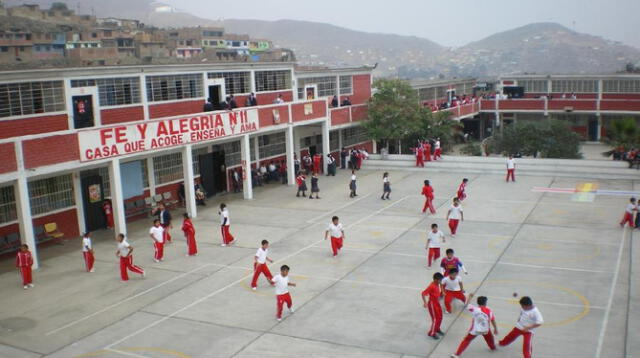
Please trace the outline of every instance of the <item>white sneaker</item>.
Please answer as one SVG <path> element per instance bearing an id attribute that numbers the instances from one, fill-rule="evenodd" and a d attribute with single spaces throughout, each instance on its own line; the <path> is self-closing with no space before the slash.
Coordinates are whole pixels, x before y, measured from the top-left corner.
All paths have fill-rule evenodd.
<path id="1" fill-rule="evenodd" d="M 294 313 L 295 311 L 292 305 L 289 309 L 290 313 Z"/>
<path id="2" fill-rule="evenodd" d="M 277 318 L 277 321 L 280 322 L 281 322 L 282 319 L 281 318 Z"/>
<path id="3" fill-rule="evenodd" d="M 93 268 L 88 272 L 92 273 L 96 272 L 95 271 Z"/>
<path id="4" fill-rule="evenodd" d="M 27 285 L 31 288 L 35 287 L 35 285 L 31 283 Z"/>
<path id="5" fill-rule="evenodd" d="M 146 273 L 144 270 L 141 275 L 142 275 L 142 278 L 145 278 L 146 277 Z"/>
<path id="6" fill-rule="evenodd" d="M 256 287 L 252 287 L 252 290 L 255 291 L 258 289 Z"/>
<path id="7" fill-rule="evenodd" d="M 23 288 L 24 290 L 25 288 L 25 290 L 29 288 L 29 286 L 28 285 L 24 285 Z"/>
<path id="8" fill-rule="evenodd" d="M 454 358 L 459 358 L 459 356 L 455 354 L 453 354 L 449 357 Z"/>
<path id="9" fill-rule="evenodd" d="M 227 245 L 223 243 L 224 244 L 221 244 L 222 247 L 226 247 Z"/>
<path id="10" fill-rule="evenodd" d="M 159 263 L 160 261 L 161 260 L 154 259 L 155 264 L 156 263 Z"/>

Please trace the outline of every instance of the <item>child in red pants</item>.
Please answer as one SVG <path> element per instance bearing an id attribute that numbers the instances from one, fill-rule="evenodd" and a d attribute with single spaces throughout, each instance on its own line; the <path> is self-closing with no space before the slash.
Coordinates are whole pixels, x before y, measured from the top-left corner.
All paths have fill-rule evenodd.
<path id="1" fill-rule="evenodd" d="M 83 236 L 83 249 L 82 247 L 84 262 L 85 260 L 85 267 L 87 272 L 92 273 L 94 272 L 94 267 L 93 269 L 95 259 L 94 258 L 94 253 L 92 247 L 91 232 L 86 232 Z"/>
<path id="2" fill-rule="evenodd" d="M 281 273 L 275 276 L 271 281 L 272 284 L 275 285 L 275 289 L 277 302 L 277 310 L 276 317 L 279 322 L 282 318 L 282 312 L 284 303 L 286 303 L 290 313 L 294 313 L 291 297 L 289 293 L 288 286 L 296 287 L 296 283 L 289 282 L 289 278 L 288 274 L 290 269 L 286 264 L 281 267 Z"/>
<path id="3" fill-rule="evenodd" d="M 221 217 L 221 233 L 223 242 L 220 246 L 225 246 L 230 245 L 236 242 L 234 236 L 230 232 L 230 221 L 229 212 L 225 203 L 220 203 L 220 209 L 219 213 Z"/>
<path id="4" fill-rule="evenodd" d="M 140 274 L 144 279 L 145 273 L 143 269 L 133 264 L 133 255 L 132 257 L 133 248 L 125 239 L 124 234 L 118 234 L 117 239 L 116 239 L 118 243 L 117 247 L 116 256 L 120 258 L 120 266 L 121 280 L 124 282 L 129 280 L 128 274 L 128 270 Z"/>
<path id="5" fill-rule="evenodd" d="M 532 354 L 532 341 L 535 328 L 541 326 L 543 322 L 543 318 L 540 312 L 534 305 L 530 297 L 525 296 L 520 299 L 521 311 L 518 321 L 512 331 L 499 342 L 500 347 L 509 345 L 521 335 L 523 336 L 523 358 L 531 358 Z"/>
<path id="6" fill-rule="evenodd" d="M 268 257 L 268 252 L 269 242 L 266 240 L 262 240 L 261 246 L 257 251 L 254 258 L 254 273 L 253 278 L 251 284 L 252 289 L 256 291 L 257 285 L 257 281 L 260 275 L 260 274 L 264 274 L 267 279 L 271 284 L 273 277 L 267 265 L 267 261 L 273 264 L 273 260 Z"/>
<path id="7" fill-rule="evenodd" d="M 425 203 L 422 210 L 422 213 L 426 213 L 427 207 L 432 215 L 436 213 L 435 207 L 433 205 L 434 196 L 434 192 L 433 188 L 430 184 L 430 180 L 425 180 L 424 183 L 421 194 L 425 196 Z"/>
<path id="8" fill-rule="evenodd" d="M 477 336 L 482 335 L 490 349 L 492 351 L 496 349 L 494 338 L 494 334 L 497 335 L 498 331 L 495 317 L 491 309 L 486 306 L 488 298 L 484 296 L 477 297 L 477 307 L 469 303 L 473 296 L 472 292 L 469 296 L 466 309 L 469 311 L 472 316 L 472 324 L 467 335 L 459 345 L 455 354 L 451 354 L 451 358 L 458 358 L 465 351 L 468 346 Z M 493 326 L 493 335 L 492 333 L 489 324 Z"/>
<path id="9" fill-rule="evenodd" d="M 427 242 L 426 249 L 428 252 L 428 258 L 427 260 L 429 269 L 431 266 L 433 261 L 437 260 L 440 256 L 440 249 L 443 243 L 446 242 L 444 234 L 438 228 L 437 224 L 433 223 L 431 226 L 431 231 L 428 232 L 427 237 Z"/>
<path id="10" fill-rule="evenodd" d="M 34 287 L 34 285 L 32 282 L 32 272 L 33 258 L 28 246 L 29 245 L 24 244 L 20 246 L 20 250 L 16 256 L 16 266 L 19 271 L 22 278 L 23 288 L 26 289 Z"/>
<path id="11" fill-rule="evenodd" d="M 459 222 L 464 220 L 462 207 L 458 198 L 457 197 L 453 199 L 453 203 L 449 210 L 447 214 L 448 221 L 448 225 L 451 233 L 451 237 L 455 237 L 456 235 Z"/>
<path id="12" fill-rule="evenodd" d="M 453 299 L 457 299 L 465 303 L 466 297 L 465 299 L 464 293 L 465 293 L 461 278 L 458 275 L 458 268 L 454 268 L 449 271 L 449 275 L 442 280 L 442 288 L 444 292 L 444 297 L 445 309 L 447 313 L 452 313 L 452 308 L 451 304 Z"/>
<path id="13" fill-rule="evenodd" d="M 343 227 L 341 223 L 339 223 L 339 219 L 336 215 L 332 217 L 332 222 L 328 225 L 324 238 L 326 240 L 330 233 L 331 237 L 331 245 L 334 259 L 337 255 L 341 247 L 342 249 L 343 244 L 343 240 L 345 239 L 344 231 Z"/>
<path id="14" fill-rule="evenodd" d="M 624 228 L 624 225 L 628 223 L 629 227 L 633 228 L 635 227 L 633 217 L 634 211 L 636 212 L 638 211 L 638 207 L 636 201 L 636 199 L 632 197 L 627 205 L 622 221 L 620 222 L 620 226 Z"/>
<path id="15" fill-rule="evenodd" d="M 433 281 L 421 294 L 424 307 L 428 309 L 432 322 L 427 335 L 436 340 L 439 339 L 439 335 L 443 336 L 444 334 L 441 329 L 442 318 L 442 309 L 439 302 L 441 294 L 440 286 L 443 276 L 440 272 L 433 274 Z M 430 297 L 427 302 L 426 296 Z"/>

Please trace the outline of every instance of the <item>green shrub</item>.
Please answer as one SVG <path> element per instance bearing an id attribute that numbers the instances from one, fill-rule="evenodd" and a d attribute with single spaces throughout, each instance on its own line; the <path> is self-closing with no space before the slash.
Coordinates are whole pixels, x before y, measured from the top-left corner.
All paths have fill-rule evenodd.
<path id="1" fill-rule="evenodd" d="M 460 151 L 463 155 L 464 154 L 472 156 L 482 156 L 482 149 L 479 143 L 473 142 L 469 143 L 468 143 L 461 148 Z"/>

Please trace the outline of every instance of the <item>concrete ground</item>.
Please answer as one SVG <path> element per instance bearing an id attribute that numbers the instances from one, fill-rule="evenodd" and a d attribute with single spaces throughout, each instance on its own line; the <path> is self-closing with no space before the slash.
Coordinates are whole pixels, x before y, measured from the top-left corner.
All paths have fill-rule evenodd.
<path id="1" fill-rule="evenodd" d="M 195 221 L 200 255 L 185 258 L 185 242 L 176 226 L 173 231 L 176 242 L 166 248 L 166 261 L 153 264 L 151 243 L 147 233 L 149 222 L 139 221 L 129 225 L 130 241 L 135 248 L 134 261 L 148 271 L 145 280 L 134 274 L 128 283 L 120 282 L 112 232 L 95 232 L 96 273 L 84 273 L 79 241 L 42 250 L 42 267 L 35 275 L 35 289 L 23 290 L 7 261 L 0 276 L 0 357 L 156 357 L 449 357 L 464 335 L 471 321 L 458 303 L 453 314 L 444 316 L 445 337 L 437 342 L 426 336 L 429 316 L 421 304 L 420 294 L 436 269 L 427 269 L 424 248 L 426 227 L 435 221 L 448 234 L 444 217 L 462 174 L 421 171 L 390 170 L 393 192 L 390 201 L 380 200 L 381 172 L 365 169 L 358 173 L 358 198 L 348 199 L 346 171 L 320 179 L 321 201 L 295 197 L 293 188 L 275 184 L 257 190 L 253 201 L 243 201 L 239 195 L 227 195 L 208 202 Z M 627 338 L 627 323 L 632 333 L 640 330 L 636 265 L 629 264 L 640 256 L 640 244 L 629 250 L 631 231 L 617 227 L 627 199 L 623 196 L 596 196 L 593 201 L 574 201 L 571 194 L 532 192 L 532 187 L 575 187 L 581 183 L 596 183 L 600 189 L 639 190 L 640 180 L 599 180 L 529 176 L 519 176 L 516 183 L 505 183 L 502 175 L 469 175 L 468 199 L 464 201 L 465 219 L 456 238 L 447 238 L 446 247 L 454 248 L 470 273 L 462 277 L 468 291 L 487 296 L 499 323 L 501 339 L 518 319 L 519 306 L 511 294 L 530 295 L 545 317 L 545 324 L 537 330 L 534 341 L 534 357 L 625 357 L 638 356 L 638 341 Z M 262 277 L 255 293 L 249 286 L 253 256 L 260 240 L 267 238 L 272 243 L 270 255 L 277 262 L 269 266 L 274 273 L 282 263 L 291 266 L 292 281 L 299 285 L 291 290 L 296 313 L 286 313 L 279 324 L 275 319 L 275 292 Z M 346 231 L 345 247 L 336 260 L 331 257 L 329 242 L 321 240 L 331 215 L 339 215 Z M 236 246 L 221 247 L 216 206 L 223 199 L 230 208 L 233 235 L 240 240 Z M 464 355 L 470 357 L 521 357 L 521 340 L 496 352 L 489 352 L 482 339 L 475 340 Z M 430 179 L 434 183 L 438 213 L 430 217 L 419 212 L 423 201 L 419 194 L 423 179 Z"/>

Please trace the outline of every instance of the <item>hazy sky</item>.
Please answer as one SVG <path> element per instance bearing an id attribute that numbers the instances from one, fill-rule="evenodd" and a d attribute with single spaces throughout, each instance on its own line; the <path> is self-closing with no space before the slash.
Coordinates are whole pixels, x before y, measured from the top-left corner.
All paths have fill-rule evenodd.
<path id="1" fill-rule="evenodd" d="M 251 0 L 229 1 L 203 0 L 163 0 L 179 9 L 204 17 L 213 19 L 236 18 L 269 20 L 290 19 L 323 22 L 363 31 L 392 33 L 424 37 L 446 46 L 460 46 L 498 32 L 534 22 L 557 22 L 575 30 L 623 42 L 640 48 L 640 22 L 638 18 L 640 11 L 640 0 L 513 0 L 509 1 L 449 0 L 326 0 L 319 1 L 299 0 Z"/>

